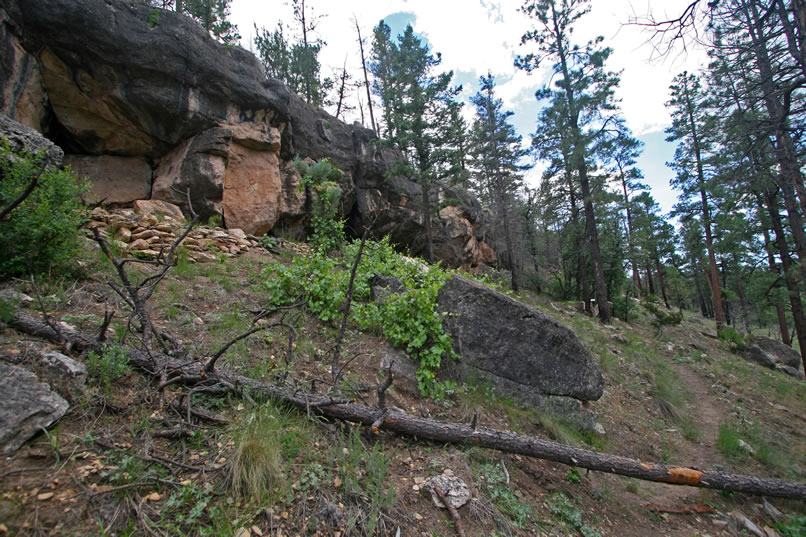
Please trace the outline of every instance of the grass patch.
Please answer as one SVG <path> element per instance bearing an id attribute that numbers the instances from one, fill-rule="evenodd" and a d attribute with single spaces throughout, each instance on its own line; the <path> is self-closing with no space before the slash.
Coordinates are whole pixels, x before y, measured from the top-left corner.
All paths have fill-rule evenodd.
<path id="1" fill-rule="evenodd" d="M 657 361 L 652 364 L 652 386 L 649 393 L 657 403 L 665 420 L 677 425 L 682 435 L 687 439 L 693 441 L 700 437 L 700 433 L 690 415 L 688 409 L 688 403 L 691 396 L 680 384 L 678 377 L 670 367 L 663 362 Z"/>
<path id="2" fill-rule="evenodd" d="M 725 423 L 720 425 L 718 434 L 717 445 L 720 452 L 728 459 L 735 459 L 740 455 L 741 451 L 739 440 L 739 433 L 732 425 Z"/>
<path id="3" fill-rule="evenodd" d="M 245 499 L 259 502 L 276 493 L 283 492 L 287 461 L 298 455 L 309 442 L 309 433 L 303 418 L 270 401 L 249 412 L 234 426 L 233 433 L 235 447 L 230 463 L 229 485 L 233 492 Z"/>
<path id="4" fill-rule="evenodd" d="M 476 487 L 483 491 L 499 512 L 517 528 L 525 529 L 531 520 L 532 514 L 532 509 L 530 505 L 520 500 L 507 482 L 507 475 L 502 465 L 488 460 L 480 464 L 475 464 L 473 470 L 477 478 L 475 483 Z"/>
<path id="5" fill-rule="evenodd" d="M 361 505 L 367 514 L 363 521 L 353 520 L 346 527 L 347 534 L 361 526 L 367 535 L 374 535 L 381 512 L 395 504 L 395 488 L 389 485 L 387 476 L 391 460 L 386 455 L 381 444 L 377 442 L 368 447 L 363 444 L 360 435 L 360 430 L 356 427 L 347 435 L 342 437 L 340 443 L 333 448 L 332 456 L 337 465 L 337 478 L 343 491 L 347 498 Z"/>

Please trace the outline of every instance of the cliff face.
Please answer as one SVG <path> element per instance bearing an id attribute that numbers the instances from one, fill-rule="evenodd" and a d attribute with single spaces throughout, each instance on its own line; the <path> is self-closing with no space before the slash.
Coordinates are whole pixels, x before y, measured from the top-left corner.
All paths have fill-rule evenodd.
<path id="1" fill-rule="evenodd" d="M 0 0 L 0 111 L 44 133 L 65 150 L 67 163 L 94 182 L 93 197 L 111 204 L 125 204 L 144 198 L 167 200 L 184 207 L 188 188 L 196 211 L 205 216 L 221 213 L 227 226 L 258 235 L 277 228 L 298 233 L 306 223 L 307 193 L 297 191 L 298 177 L 289 161 L 296 156 L 317 159 L 327 157 L 342 170 L 342 213 L 357 232 L 374 219 L 376 230 L 418 254 L 424 247 L 422 219 L 417 209 L 421 188 L 404 177 L 385 177 L 401 154 L 380 144 L 371 130 L 338 121 L 325 112 L 310 107 L 278 81 L 267 79 L 257 59 L 249 51 L 216 43 L 195 22 L 174 13 L 152 9 L 136 0 Z M 473 198 L 453 193 L 445 198 L 467 200 L 464 206 L 445 207 L 435 219 L 435 249 L 447 266 L 471 268 L 494 263 L 494 255 L 478 235 L 482 214 Z"/>

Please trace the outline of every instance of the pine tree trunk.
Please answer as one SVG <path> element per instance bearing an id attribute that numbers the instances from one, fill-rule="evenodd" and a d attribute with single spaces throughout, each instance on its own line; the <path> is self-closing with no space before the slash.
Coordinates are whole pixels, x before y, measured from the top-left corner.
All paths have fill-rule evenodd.
<path id="1" fill-rule="evenodd" d="M 780 334 L 784 345 L 792 346 L 792 337 L 790 334 L 785 310 L 783 304 L 777 303 L 775 305 Z M 764 238 L 764 243 L 770 272 L 780 277 L 781 271 L 770 248 L 773 243 L 769 231 L 766 226 L 762 226 L 762 230 Z M 764 210 L 764 203 L 759 192 L 754 192 L 756 198 L 759 214 Z"/>
<path id="2" fill-rule="evenodd" d="M 577 171 L 580 182 L 585 218 L 585 236 L 593 267 L 595 292 L 598 304 L 599 318 L 604 323 L 608 322 L 611 316 L 596 223 L 592 195 L 587 173 L 587 165 L 585 157 L 586 143 L 578 123 L 579 113 L 573 88 L 570 84 L 565 84 L 564 88 L 568 107 L 568 117 L 572 135 L 573 148 L 571 153 L 573 160 L 571 164 Z M 563 78 L 567 81 L 571 80 L 567 57 L 560 31 L 558 17 L 554 3 L 551 3 L 552 14 L 554 29 L 554 35 Z"/>
<path id="3" fill-rule="evenodd" d="M 424 232 L 426 240 L 426 260 L 430 263 L 434 263 L 434 257 L 432 233 L 431 220 L 431 211 L 430 186 L 427 181 L 423 181 L 422 186 L 422 200 L 423 206 L 422 211 L 424 222 Z"/>
<path id="4" fill-rule="evenodd" d="M 630 255 L 630 261 L 632 269 L 633 282 L 640 294 L 641 291 L 641 280 L 636 260 L 636 252 L 634 240 L 634 231 L 631 211 L 626 179 L 624 172 L 621 168 L 621 164 L 618 163 L 625 206 L 627 221 L 628 242 Z"/>
<path id="5" fill-rule="evenodd" d="M 776 196 L 768 189 L 765 194 L 767 209 L 769 213 L 781 261 L 785 281 L 789 294 L 792 315 L 799 344 L 804 369 L 806 373 L 806 317 L 801 299 L 800 287 L 789 251 L 785 232 L 778 209 Z"/>

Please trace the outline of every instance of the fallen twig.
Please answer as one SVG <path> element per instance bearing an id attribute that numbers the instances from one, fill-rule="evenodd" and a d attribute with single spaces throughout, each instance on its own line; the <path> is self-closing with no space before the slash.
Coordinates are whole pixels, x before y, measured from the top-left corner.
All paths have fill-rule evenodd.
<path id="1" fill-rule="evenodd" d="M 433 489 L 448 511 L 454 523 L 458 537 L 466 537 L 461 518 L 457 510 L 449 500 L 445 493 L 441 489 L 438 485 L 434 484 Z"/>

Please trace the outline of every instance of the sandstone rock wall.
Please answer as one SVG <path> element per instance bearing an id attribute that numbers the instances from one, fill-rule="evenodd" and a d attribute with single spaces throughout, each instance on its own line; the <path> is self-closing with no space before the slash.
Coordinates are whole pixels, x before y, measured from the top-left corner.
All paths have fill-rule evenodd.
<path id="1" fill-rule="evenodd" d="M 187 212 L 186 192 L 189 187 L 194 209 L 203 216 L 222 214 L 225 224 L 259 236 L 279 226 L 299 232 L 304 228 L 310 200 L 296 190 L 299 179 L 288 164 L 296 156 L 313 159 L 328 158 L 342 170 L 342 212 L 357 233 L 374 220 L 378 234 L 391 234 L 393 240 L 417 253 L 424 249 L 422 217 L 416 208 L 421 192 L 418 185 L 402 177 L 386 178 L 386 173 L 402 155 L 380 144 L 371 130 L 339 121 L 323 111 L 312 108 L 277 81 L 267 79 L 256 57 L 242 48 L 221 46 L 192 20 L 168 11 L 153 10 L 140 0 L 0 0 L 0 111 L 46 134 L 69 154 L 68 162 L 94 182 L 93 199 L 123 206 L 146 196 L 178 204 Z M 480 213 L 447 207 L 434 222 L 436 251 L 447 266 L 471 268 L 492 262 L 479 235 Z"/>

